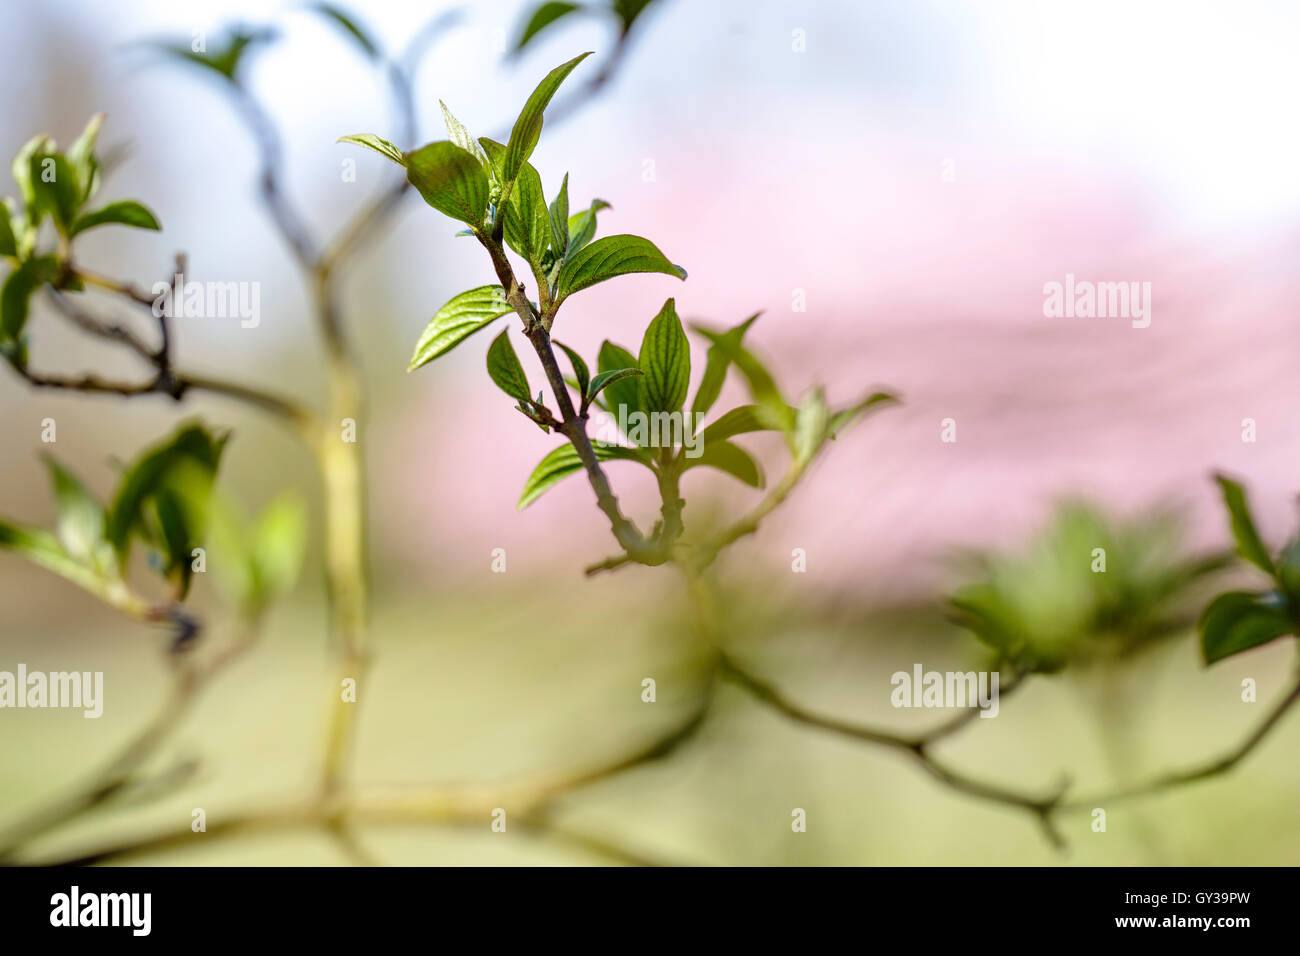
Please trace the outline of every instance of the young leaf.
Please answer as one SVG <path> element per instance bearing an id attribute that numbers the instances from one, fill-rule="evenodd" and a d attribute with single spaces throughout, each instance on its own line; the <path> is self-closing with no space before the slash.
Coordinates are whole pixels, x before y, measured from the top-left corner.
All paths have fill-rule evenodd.
<path id="1" fill-rule="evenodd" d="M 381 53 L 376 43 L 366 32 L 361 29 L 355 21 L 339 8 L 329 3 L 322 2 L 311 5 L 308 9 L 318 13 L 332 21 L 352 39 L 370 59 L 377 60 L 381 58 Z"/>
<path id="2" fill-rule="evenodd" d="M 95 593 L 102 592 L 103 576 L 68 555 L 62 547 L 54 534 L 46 530 L 13 523 L 0 518 L 0 547 L 12 550 L 36 564 Z"/>
<path id="3" fill-rule="evenodd" d="M 654 0 L 613 0 L 613 10 L 620 20 L 622 34 L 626 35 L 635 21 Z"/>
<path id="4" fill-rule="evenodd" d="M 420 336 L 407 370 L 414 370 L 445 354 L 474 333 L 484 328 L 497 318 L 510 312 L 503 287 L 499 285 L 485 285 L 462 293 L 449 300 L 436 314 Z"/>
<path id="5" fill-rule="evenodd" d="M 97 548 L 105 539 L 105 515 L 100 503 L 75 476 L 50 455 L 46 455 L 45 460 L 54 490 L 57 513 L 57 535 L 67 554 L 78 561 L 88 562 L 96 554 Z"/>
<path id="6" fill-rule="evenodd" d="M 643 339 L 638 365 L 644 373 L 644 379 L 639 382 L 640 394 L 644 396 L 643 409 L 650 412 L 680 412 L 684 403 L 689 385 L 690 369 L 689 343 L 675 309 L 675 301 L 670 297 L 647 328 Z"/>
<path id="7" fill-rule="evenodd" d="M 583 470 L 583 464 L 572 444 L 568 443 L 556 448 L 542 459 L 527 480 L 516 508 L 522 510 L 567 476 Z M 648 466 L 650 462 L 648 455 L 642 450 L 593 442 L 593 449 L 598 460 L 605 461 L 617 459 L 635 461 Z"/>
<path id="8" fill-rule="evenodd" d="M 469 131 L 450 111 L 443 100 L 439 100 L 450 141 L 475 157 L 484 169 L 485 173 L 493 173 L 493 167 L 482 147 Z"/>
<path id="9" fill-rule="evenodd" d="M 128 200 L 111 203 L 92 212 L 82 214 L 77 217 L 68 231 L 70 237 L 102 224 L 120 224 L 143 229 L 160 230 L 161 226 L 152 212 L 140 203 Z"/>
<path id="10" fill-rule="evenodd" d="M 600 199 L 594 199 L 589 208 L 569 217 L 568 224 L 569 239 L 566 255 L 570 256 L 589 243 L 594 236 L 597 226 L 597 213 L 603 209 L 610 208 L 610 204 Z"/>
<path id="11" fill-rule="evenodd" d="M 762 406 L 754 405 L 744 405 L 731 409 L 705 428 L 701 434 L 701 440 L 706 448 L 712 441 L 722 441 L 735 435 L 757 431 L 780 430 L 780 426 Z"/>
<path id="12" fill-rule="evenodd" d="M 547 249 L 550 239 L 549 217 L 540 176 L 531 164 L 525 163 L 516 180 L 516 184 L 505 205 L 504 235 L 507 245 L 531 264 L 539 264 Z"/>
<path id="13" fill-rule="evenodd" d="M 80 185 L 71 165 L 62 154 L 47 152 L 34 154 L 31 158 L 31 186 L 35 197 L 34 204 L 38 220 L 42 213 L 48 212 L 64 232 L 71 226 L 80 203 Z"/>
<path id="14" fill-rule="evenodd" d="M 1207 665 L 1289 634 L 1295 633 L 1296 628 L 1286 611 L 1286 599 L 1276 591 L 1264 592 L 1230 592 L 1220 595 L 1206 608 L 1198 622 L 1203 656 Z"/>
<path id="15" fill-rule="evenodd" d="M 612 369 L 600 372 L 591 381 L 586 396 L 589 401 L 594 399 L 607 387 L 628 378 L 645 375 L 641 368 L 629 367 L 618 369 Z"/>
<path id="16" fill-rule="evenodd" d="M 1243 487 L 1238 483 L 1221 474 L 1215 476 L 1221 490 L 1230 516 L 1232 532 L 1235 540 L 1238 554 L 1272 576 L 1275 572 L 1274 564 L 1256 529 Z"/>
<path id="17" fill-rule="evenodd" d="M 567 355 L 573 368 L 580 396 L 587 396 L 590 380 L 590 372 L 584 360 L 574 350 L 556 340 L 554 344 L 561 348 Z"/>
<path id="18" fill-rule="evenodd" d="M 659 273 L 672 275 L 684 280 L 686 276 L 685 270 L 673 264 L 647 239 L 631 235 L 616 235 L 599 239 L 584 247 L 564 263 L 557 281 L 557 300 L 616 276 L 634 273 Z"/>
<path id="19" fill-rule="evenodd" d="M 36 201 L 36 196 L 32 181 L 32 167 L 31 160 L 39 153 L 47 153 L 54 149 L 53 141 L 42 133 L 28 140 L 15 156 L 11 166 L 12 175 L 19 188 L 19 194 L 26 208 L 28 221 L 35 223 L 39 217 Z"/>
<path id="20" fill-rule="evenodd" d="M 183 500 L 201 496 L 204 484 L 210 487 L 229 433 L 215 433 L 198 424 L 183 425 L 163 442 L 148 449 L 125 470 L 107 517 L 106 535 L 122 564 L 133 533 L 151 538 L 146 505 L 161 498 L 165 534 L 176 520 L 185 521 L 175 513 Z M 188 550 L 183 564 L 188 568 Z"/>
<path id="21" fill-rule="evenodd" d="M 794 459 L 801 465 L 808 465 L 825 442 L 829 432 L 830 411 L 826 403 L 823 391 L 819 388 L 814 388 L 797 411 L 793 442 Z"/>
<path id="22" fill-rule="evenodd" d="M 489 198 L 489 183 L 484 169 L 473 155 L 449 141 L 436 141 L 406 155 L 408 178 L 429 205 L 452 218 L 464 222 L 473 228 L 478 228 L 482 225 Z"/>
<path id="23" fill-rule="evenodd" d="M 782 396 L 771 375 L 766 368 L 755 356 L 742 346 L 730 340 L 728 336 L 696 325 L 696 330 L 709 339 L 730 362 L 735 365 L 745 379 L 755 401 L 764 408 L 771 421 L 775 423 L 778 429 L 788 436 L 792 435 L 795 427 L 795 414 Z"/>
<path id="24" fill-rule="evenodd" d="M 834 439 L 840 432 L 856 422 L 860 417 L 877 408 L 898 402 L 898 398 L 894 394 L 883 392 L 876 392 L 859 402 L 835 413 L 831 417 L 829 424 L 830 437 Z"/>
<path id="25" fill-rule="evenodd" d="M 0 338 L 12 341 L 20 337 L 26 322 L 29 310 L 29 301 L 33 292 L 43 284 L 54 280 L 60 272 L 59 262 L 52 256 L 42 256 L 26 260 L 9 274 L 0 290 Z"/>
<path id="26" fill-rule="evenodd" d="M 637 381 L 630 381 L 628 376 L 621 376 L 616 378 L 612 377 L 600 385 L 606 392 L 605 404 L 608 410 L 617 417 L 620 407 L 625 409 L 626 416 L 640 409 L 640 399 Z M 639 368 L 637 358 L 624 348 L 607 340 L 602 344 L 598 357 L 598 371 L 602 373 L 620 371 L 630 368 Z"/>
<path id="27" fill-rule="evenodd" d="M 503 191 L 507 194 L 524 163 L 528 160 L 537 144 L 543 124 L 544 110 L 561 84 L 568 75 L 590 52 L 579 55 L 551 71 L 539 84 L 527 100 L 512 129 L 502 162 Z"/>
<path id="28" fill-rule="evenodd" d="M 697 416 L 708 412 L 716 402 L 720 395 L 731 360 L 728 352 L 715 344 L 709 348 L 706 358 L 706 366 L 691 407 L 694 420 L 699 421 Z M 755 313 L 743 322 L 722 334 L 729 346 L 739 347 L 745 334 L 761 313 Z M 702 332 L 701 326 L 693 326 L 693 331 Z"/>
<path id="29" fill-rule="evenodd" d="M 580 4 L 555 0 L 549 0 L 540 5 L 535 9 L 525 25 L 514 49 L 515 54 L 524 49 L 537 34 L 560 19 L 582 8 Z"/>
<path id="30" fill-rule="evenodd" d="M 72 167 L 79 185 L 79 201 L 83 203 L 93 196 L 98 187 L 99 177 L 99 166 L 94 150 L 98 134 L 104 118 L 105 114 L 99 113 L 92 116 L 81 134 L 69 148 L 66 155 L 69 163 Z"/>
<path id="31" fill-rule="evenodd" d="M 549 219 L 551 230 L 551 247 L 554 251 L 557 259 L 562 259 L 567 251 L 569 243 L 568 221 L 569 217 L 568 209 L 569 205 L 567 182 L 569 174 L 565 173 L 559 192 L 549 208 Z"/>
<path id="32" fill-rule="evenodd" d="M 531 405 L 532 401 L 525 373 L 509 340 L 509 330 L 505 328 L 493 341 L 488 350 L 487 357 L 487 367 L 492 380 L 508 395 L 525 405 Z"/>
<path id="33" fill-rule="evenodd" d="M 712 467 L 731 475 L 749 486 L 760 489 L 764 487 L 765 480 L 761 469 L 751 456 L 737 445 L 727 441 L 715 441 L 704 445 L 701 455 L 695 458 L 682 457 L 683 472 L 699 466 Z"/>
<path id="34" fill-rule="evenodd" d="M 373 134 L 354 134 L 340 137 L 336 142 L 343 143 L 349 143 L 362 146 L 372 150 L 404 168 L 408 165 L 406 157 L 400 149 L 392 143 Z"/>

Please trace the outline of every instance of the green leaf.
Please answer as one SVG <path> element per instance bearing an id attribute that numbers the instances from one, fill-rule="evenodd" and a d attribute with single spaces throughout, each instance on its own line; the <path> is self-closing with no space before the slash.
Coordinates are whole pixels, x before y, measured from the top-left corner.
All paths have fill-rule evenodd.
<path id="1" fill-rule="evenodd" d="M 246 53 L 254 47 L 268 43 L 277 38 L 279 32 L 268 28 L 251 30 L 235 30 L 223 44 L 215 46 L 211 52 L 193 50 L 192 43 L 156 43 L 151 45 L 170 55 L 211 70 L 234 83 L 237 71 Z"/>
<path id="2" fill-rule="evenodd" d="M 735 365 L 745 379 L 755 401 L 765 409 L 771 421 L 775 423 L 778 429 L 788 436 L 792 436 L 795 426 L 795 414 L 783 397 L 766 367 L 749 351 L 729 338 L 727 333 L 721 333 L 699 326 L 695 326 L 696 331 L 708 338 L 727 360 Z"/>
<path id="3" fill-rule="evenodd" d="M 543 30 L 569 14 L 582 9 L 580 4 L 555 0 L 549 0 L 537 6 L 523 28 L 522 33 L 515 45 L 515 54 L 522 50 Z"/>
<path id="4" fill-rule="evenodd" d="M 1277 562 L 1277 576 L 1278 580 L 1293 606 L 1300 608 L 1300 536 L 1292 538 L 1283 549 Z"/>
<path id="5" fill-rule="evenodd" d="M 189 577 L 189 548 L 184 546 L 200 535 L 195 518 L 205 503 L 202 499 L 210 487 L 229 433 L 215 433 L 198 424 L 183 425 L 165 440 L 147 449 L 124 472 L 107 517 L 106 535 L 123 566 L 132 536 L 138 535 L 149 541 L 169 545 L 168 573 L 178 573 L 186 585 Z M 191 506 L 188 515 L 185 510 L 187 504 Z"/>
<path id="6" fill-rule="evenodd" d="M 590 382 L 590 372 L 584 360 L 574 350 L 556 340 L 554 344 L 560 347 L 567 355 L 573 368 L 580 396 L 587 396 Z"/>
<path id="7" fill-rule="evenodd" d="M 557 299 L 562 299 L 568 295 L 617 276 L 634 273 L 662 273 L 686 279 L 686 270 L 673 264 L 649 240 L 631 235 L 616 235 L 599 239 L 586 246 L 566 261 L 559 275 L 557 285 Z"/>
<path id="8" fill-rule="evenodd" d="M 486 173 L 490 173 L 494 170 L 492 164 L 479 143 L 470 132 L 451 112 L 443 101 L 439 100 L 450 141 L 475 157 Z"/>
<path id="9" fill-rule="evenodd" d="M 621 407 L 625 407 L 628 417 L 633 412 L 640 410 L 640 399 L 637 381 L 630 381 L 628 375 L 603 381 L 600 386 L 606 391 L 605 407 L 617 417 L 617 410 Z M 630 368 L 640 368 L 637 358 L 624 348 L 607 340 L 602 344 L 598 357 L 598 371 L 602 373 L 620 371 Z"/>
<path id="10" fill-rule="evenodd" d="M 601 391 L 616 383 L 635 376 L 643 376 L 644 372 L 639 368 L 631 367 L 616 369 L 610 369 L 599 373 L 591 381 L 586 396 L 589 400 L 593 400 L 599 395 Z"/>
<path id="11" fill-rule="evenodd" d="M 75 218 L 80 201 L 80 185 L 72 166 L 62 154 L 50 152 L 35 153 L 31 158 L 31 187 L 35 196 L 34 205 L 38 220 L 42 213 L 48 212 L 64 231 L 68 230 Z"/>
<path id="12" fill-rule="evenodd" d="M 394 144 L 373 134 L 354 134 L 340 137 L 336 142 L 341 143 L 349 143 L 362 146 L 372 150 L 404 168 L 408 166 L 407 159 L 404 153 Z"/>
<path id="13" fill-rule="evenodd" d="M 1285 598 L 1276 591 L 1264 592 L 1228 592 L 1217 597 L 1203 612 L 1198 623 L 1203 656 L 1207 665 L 1295 632 L 1295 626 L 1287 612 Z"/>
<path id="14" fill-rule="evenodd" d="M 885 392 L 876 392 L 853 405 L 834 413 L 831 417 L 829 424 L 829 432 L 832 439 L 837 437 L 838 433 L 854 424 L 858 419 L 871 411 L 884 406 L 897 403 L 899 399 L 894 394 Z"/>
<path id="15" fill-rule="evenodd" d="M 254 584 L 253 602 L 259 606 L 291 590 L 300 571 L 305 551 L 308 522 L 306 506 L 300 498 L 289 492 L 277 497 L 266 507 L 249 533 L 249 556 Z"/>
<path id="16" fill-rule="evenodd" d="M 518 176 L 514 187 L 505 205 L 504 217 L 504 237 L 508 246 L 530 263 L 536 265 L 540 263 L 550 241 L 550 221 L 540 176 L 531 164 L 525 163 Z"/>
<path id="17" fill-rule="evenodd" d="M 693 420 L 698 421 L 698 415 L 707 413 L 717 401 L 725 381 L 726 374 L 731 363 L 730 352 L 721 347 L 714 345 L 708 349 L 705 369 L 692 404 Z M 745 334 L 761 313 L 755 313 L 743 322 L 722 334 L 729 347 L 739 347 Z M 692 327 L 697 331 L 701 331 L 697 325 Z"/>
<path id="18" fill-rule="evenodd" d="M 675 310 L 675 301 L 670 297 L 647 328 L 642 343 L 638 365 L 646 375 L 639 385 L 644 398 L 643 411 L 680 412 L 685 401 L 689 385 L 690 369 L 690 348 L 684 330 Z"/>
<path id="19" fill-rule="evenodd" d="M 551 230 L 551 247 L 554 251 L 557 260 L 563 259 L 567 251 L 569 243 L 568 220 L 569 222 L 568 174 L 566 173 L 563 179 L 561 187 L 555 199 L 549 207 L 549 219 Z"/>
<path id="20" fill-rule="evenodd" d="M 765 481 L 761 468 L 750 455 L 738 446 L 728 441 L 714 441 L 704 444 L 701 455 L 695 458 L 683 457 L 683 472 L 699 466 L 711 467 L 722 471 L 755 488 L 764 488 Z"/>
<path id="21" fill-rule="evenodd" d="M 45 460 L 54 490 L 57 514 L 57 535 L 69 557 L 88 563 L 99 552 L 99 546 L 105 542 L 105 514 L 100 502 L 90 493 L 77 477 L 65 468 L 52 455 L 45 455 Z"/>
<path id="22" fill-rule="evenodd" d="M 569 73 L 591 52 L 586 52 L 568 61 L 547 74 L 528 98 L 512 129 L 502 162 L 502 186 L 507 195 L 524 163 L 529 159 L 538 142 L 543 124 L 543 114 L 552 97 Z"/>
<path id="23" fill-rule="evenodd" d="M 14 233 L 7 208 L 0 207 L 0 256 L 17 257 L 18 253 L 17 239 Z"/>
<path id="24" fill-rule="evenodd" d="M 320 14 L 334 22 L 339 27 L 360 47 L 367 57 L 373 60 L 381 59 L 381 53 L 375 41 L 351 18 L 343 11 L 332 4 L 322 2 L 311 5 L 308 9 Z"/>
<path id="25" fill-rule="evenodd" d="M 420 336 L 407 370 L 414 370 L 447 353 L 471 335 L 484 328 L 496 319 L 510 312 L 511 308 L 506 301 L 503 287 L 499 285 L 485 285 L 459 294 L 447 302 L 436 314 Z"/>
<path id="26" fill-rule="evenodd" d="M 569 240 L 566 255 L 570 256 L 588 244 L 594 236 L 597 226 L 597 213 L 603 209 L 611 208 L 609 203 L 600 199 L 594 199 L 589 208 L 569 217 L 568 224 Z"/>
<path id="27" fill-rule="evenodd" d="M 637 19 L 654 0 L 614 0 L 612 5 L 614 11 L 620 20 L 622 33 L 626 34 Z"/>
<path id="28" fill-rule="evenodd" d="M 1215 476 L 1221 490 L 1230 516 L 1232 533 L 1236 543 L 1237 552 L 1241 557 L 1254 564 L 1271 576 L 1275 574 L 1274 564 L 1256 529 L 1244 489 L 1240 484 L 1221 474 Z"/>
<path id="29" fill-rule="evenodd" d="M 814 388 L 799 408 L 796 417 L 793 442 L 793 451 L 795 459 L 801 466 L 808 464 L 824 444 L 829 434 L 830 411 L 821 388 Z"/>
<path id="30" fill-rule="evenodd" d="M 92 116 L 80 136 L 69 148 L 66 155 L 69 163 L 72 167 L 79 185 L 79 202 L 84 203 L 97 191 L 99 180 L 99 164 L 94 152 L 96 142 L 105 114 L 99 113 Z"/>
<path id="31" fill-rule="evenodd" d="M 60 265 L 54 256 L 42 256 L 27 260 L 11 272 L 0 289 L 0 331 L 4 340 L 15 341 L 20 337 L 28 316 L 30 298 L 33 292 L 43 284 L 54 280 L 60 272 Z"/>
<path id="32" fill-rule="evenodd" d="M 576 450 L 570 442 L 558 447 L 543 458 L 526 481 L 517 506 L 520 511 L 524 509 L 557 483 L 567 476 L 583 470 L 583 465 Z M 648 466 L 650 460 L 644 451 L 616 445 L 593 443 L 593 449 L 598 460 L 605 461 L 617 459 L 635 461 Z"/>
<path id="33" fill-rule="evenodd" d="M 761 431 L 775 430 L 779 431 L 781 427 L 762 405 L 743 405 L 730 410 L 704 429 L 701 435 L 701 439 L 706 448 L 711 442 L 724 440 L 739 434 Z"/>
<path id="34" fill-rule="evenodd" d="M 76 218 L 69 230 L 70 237 L 102 224 L 120 224 L 143 229 L 160 230 L 161 226 L 152 212 L 140 203 L 128 200 L 111 203 L 92 212 L 82 214 Z"/>
<path id="35" fill-rule="evenodd" d="M 67 554 L 54 534 L 43 529 L 34 528 L 0 519 L 0 547 L 15 551 L 26 559 L 95 593 L 102 593 L 103 576 Z"/>
<path id="36" fill-rule="evenodd" d="M 29 139 L 15 156 L 11 166 L 12 175 L 19 188 L 19 194 L 26 208 L 28 222 L 35 222 L 39 217 L 36 201 L 36 196 L 32 181 L 32 173 L 31 160 L 39 153 L 47 153 L 55 148 L 52 140 L 47 135 L 41 134 Z"/>
<path id="37" fill-rule="evenodd" d="M 407 155 L 408 178 L 429 205 L 452 218 L 464 222 L 473 228 L 478 228 L 482 225 L 489 198 L 489 183 L 484 169 L 472 154 L 449 141 L 435 141 Z"/>
<path id="38" fill-rule="evenodd" d="M 492 380 L 508 395 L 525 405 L 532 405 L 529 386 L 523 369 L 509 340 L 509 330 L 505 329 L 494 339 L 487 352 L 487 367 Z"/>

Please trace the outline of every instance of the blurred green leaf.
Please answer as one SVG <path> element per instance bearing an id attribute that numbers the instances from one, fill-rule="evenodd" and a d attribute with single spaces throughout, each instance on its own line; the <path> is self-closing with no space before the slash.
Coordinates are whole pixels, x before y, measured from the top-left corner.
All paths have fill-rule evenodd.
<path id="1" fill-rule="evenodd" d="M 84 203 L 92 197 L 97 190 L 99 181 L 99 164 L 94 151 L 99 131 L 105 116 L 103 112 L 93 115 L 80 135 L 69 148 L 66 155 L 76 177 L 79 188 L 79 202 Z"/>
<path id="2" fill-rule="evenodd" d="M 80 202 L 80 186 L 72 166 L 62 154 L 50 152 L 38 152 L 31 157 L 31 187 L 34 194 L 34 205 L 38 219 L 42 213 L 49 213 L 62 230 L 67 231 L 75 218 Z"/>
<path id="3" fill-rule="evenodd" d="M 152 212 L 140 203 L 128 200 L 111 203 L 92 212 L 82 214 L 75 219 L 69 231 L 69 238 L 87 230 L 103 224 L 120 224 L 148 230 L 160 230 L 161 226 Z"/>
<path id="4" fill-rule="evenodd" d="M 897 403 L 898 399 L 895 395 L 885 392 L 876 392 L 851 406 L 834 413 L 831 417 L 829 424 L 830 437 L 835 438 L 842 431 L 854 424 L 862 417 L 873 410 Z"/>
<path id="5" fill-rule="evenodd" d="M 799 408 L 796 417 L 793 445 L 794 459 L 802 466 L 806 466 L 813 458 L 825 442 L 829 434 L 830 410 L 826 403 L 824 393 L 821 388 L 814 388 Z"/>
<path id="6" fill-rule="evenodd" d="M 651 4 L 654 0 L 613 0 L 613 9 L 621 22 L 622 31 L 625 35 L 634 23 Z"/>
<path id="7" fill-rule="evenodd" d="M 1244 489 L 1240 484 L 1223 475 L 1216 475 L 1216 480 L 1219 485 L 1230 516 L 1232 533 L 1236 544 L 1238 554 L 1271 576 L 1275 574 L 1274 564 L 1256 529 Z"/>
<path id="8" fill-rule="evenodd" d="M 187 43 L 156 42 L 151 45 L 167 54 L 208 69 L 233 82 L 246 54 L 254 48 L 268 44 L 278 37 L 278 32 L 270 28 L 254 29 L 237 28 L 229 36 L 217 41 L 211 51 L 193 49 L 194 41 Z"/>
<path id="9" fill-rule="evenodd" d="M 764 488 L 765 482 L 762 470 L 755 460 L 741 448 L 733 443 L 723 440 L 716 440 L 703 445 L 701 456 L 694 458 L 682 457 L 683 473 L 695 467 L 706 466 L 720 470 L 755 488 Z"/>
<path id="10" fill-rule="evenodd" d="M 204 518 L 216 471 L 229 433 L 215 433 L 199 424 L 186 424 L 178 428 L 171 436 L 146 450 L 124 471 L 107 518 L 107 538 L 117 554 L 119 565 L 124 566 L 132 537 L 138 536 L 163 550 L 165 559 L 164 574 L 177 584 L 182 597 L 188 587 L 191 574 L 190 555 L 193 548 L 201 545 Z"/>
<path id="11" fill-rule="evenodd" d="M 772 376 L 763 363 L 748 350 L 739 344 L 739 338 L 732 336 L 736 329 L 726 333 L 721 333 L 696 324 L 694 329 L 712 342 L 722 358 L 735 365 L 745 379 L 752 396 L 759 405 L 763 407 L 776 427 L 788 436 L 792 435 L 795 427 L 796 415 L 783 397 Z"/>
<path id="12" fill-rule="evenodd" d="M 55 497 L 57 517 L 57 535 L 67 554 L 78 561 L 89 562 L 98 556 L 100 545 L 105 543 L 105 514 L 100 502 L 90 493 L 77 477 L 64 467 L 52 455 L 45 455 L 45 462 L 50 475 Z"/>
<path id="13" fill-rule="evenodd" d="M 780 426 L 763 407 L 751 404 L 736 407 L 725 413 L 703 430 L 701 440 L 706 447 L 713 441 L 722 441 L 738 434 L 771 430 L 780 430 Z"/>
<path id="14" fill-rule="evenodd" d="M 727 349 L 712 344 L 707 352 L 705 369 L 692 404 L 693 420 L 698 420 L 697 415 L 707 413 L 713 406 L 720 395 L 731 360 L 729 349 L 739 347 L 746 332 L 762 313 L 756 313 L 740 324 L 722 333 L 709 332 L 710 335 L 722 335 L 727 345 Z M 693 330 L 705 334 L 700 326 L 692 326 Z"/>
<path id="15" fill-rule="evenodd" d="M 36 201 L 36 195 L 32 181 L 32 158 L 39 153 L 47 153 L 55 148 L 52 140 L 47 135 L 41 134 L 30 138 L 14 157 L 11 167 L 12 175 L 19 189 L 19 194 L 26 209 L 26 214 L 29 222 L 35 222 L 39 217 Z"/>
<path id="16" fill-rule="evenodd" d="M 476 229 L 482 226 L 489 199 L 489 186 L 487 176 L 478 160 L 470 153 L 449 141 L 435 141 L 407 155 L 408 178 L 429 205 L 441 212 Z"/>
<path id="17" fill-rule="evenodd" d="M 531 394 L 525 373 L 509 340 L 509 330 L 505 329 L 492 342 L 487 353 L 487 368 L 492 379 L 502 391 L 527 406 L 532 404 Z"/>
<path id="18" fill-rule="evenodd" d="M 647 328 L 642 342 L 638 365 L 645 374 L 639 381 L 639 395 L 644 397 L 642 405 L 644 411 L 681 412 L 689 386 L 690 368 L 690 348 L 684 330 L 675 310 L 675 300 L 669 297 Z"/>
<path id="19" fill-rule="evenodd" d="M 476 332 L 484 328 L 496 319 L 510 312 L 511 308 L 506 301 L 503 287 L 499 285 L 486 285 L 463 292 L 449 300 L 435 315 L 420 336 L 409 364 L 408 371 L 416 369 L 445 354 Z"/>
<path id="20" fill-rule="evenodd" d="M 263 604 L 290 591 L 295 583 L 301 568 L 305 551 L 308 523 L 306 506 L 300 498 L 290 492 L 278 496 L 265 508 L 250 532 L 250 553 L 255 583 L 255 604 Z"/>
<path id="21" fill-rule="evenodd" d="M 685 270 L 673 264 L 649 240 L 631 235 L 616 235 L 599 239 L 584 247 L 567 260 L 559 274 L 557 285 L 557 299 L 562 299 L 571 294 L 617 276 L 635 273 L 660 273 L 674 276 L 684 280 L 686 276 Z"/>
<path id="22" fill-rule="evenodd" d="M 20 338 L 28 317 L 30 297 L 35 290 L 45 283 L 53 281 L 60 274 L 60 264 L 54 256 L 41 256 L 25 261 L 11 272 L 0 289 L 0 330 L 5 340 L 15 341 Z"/>
<path id="23" fill-rule="evenodd" d="M 0 209 L 0 256 L 17 257 L 18 253 L 17 239 L 14 233 L 7 209 Z"/>
<path id="24" fill-rule="evenodd" d="M 521 511 L 567 476 L 583 470 L 582 462 L 572 444 L 567 443 L 551 451 L 536 467 L 526 482 L 517 506 Z M 604 461 L 619 459 L 634 461 L 649 466 L 650 460 L 644 451 L 621 446 L 594 443 L 593 447 L 597 460 Z"/>
<path id="25" fill-rule="evenodd" d="M 375 60 L 381 59 L 382 55 L 377 43 L 349 16 L 341 9 L 333 4 L 321 2 L 313 4 L 307 8 L 327 18 L 340 28 L 358 45 L 368 58 Z"/>
<path id="26" fill-rule="evenodd" d="M 1295 633 L 1296 627 L 1289 614 L 1285 597 L 1276 591 L 1262 592 L 1245 592 L 1236 591 L 1222 594 L 1208 605 L 1198 623 L 1201 634 L 1201 646 L 1204 659 L 1207 665 L 1269 642 L 1279 637 Z"/>
<path id="27" fill-rule="evenodd" d="M 566 16 L 582 9 L 580 4 L 555 0 L 548 0 L 535 8 L 526 23 L 521 34 L 514 47 L 515 54 L 524 49 L 540 32 Z"/>

